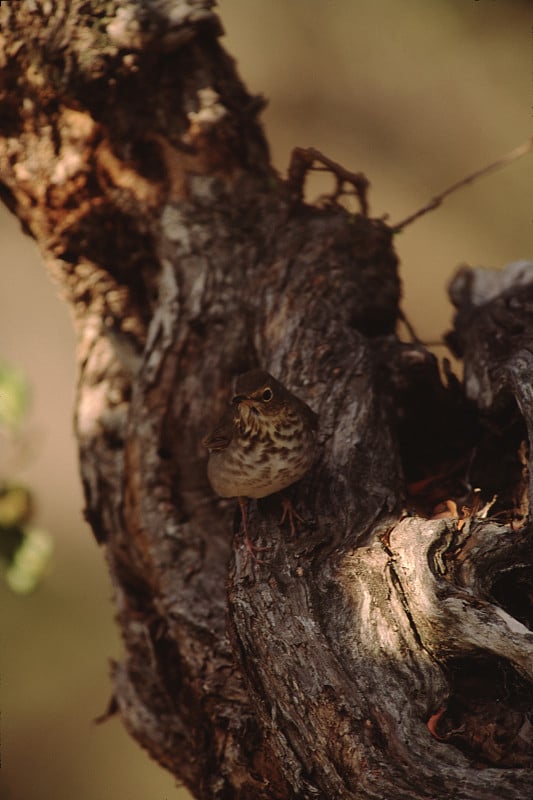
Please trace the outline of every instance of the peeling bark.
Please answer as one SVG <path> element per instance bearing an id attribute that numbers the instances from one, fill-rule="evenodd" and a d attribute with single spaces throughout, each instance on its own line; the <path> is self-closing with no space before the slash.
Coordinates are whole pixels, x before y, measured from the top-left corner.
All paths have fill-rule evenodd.
<path id="1" fill-rule="evenodd" d="M 347 173 L 337 174 L 332 203 L 319 209 L 303 204 L 299 186 L 275 175 L 258 117 L 263 101 L 248 95 L 217 38 L 221 28 L 208 0 L 55 2 L 2 3 L 0 157 L 1 195 L 34 238 L 72 309 L 80 341 L 76 424 L 87 516 L 109 565 L 125 654 L 112 673 L 116 705 L 129 732 L 199 798 L 504 798 L 522 800 L 533 791 L 533 661 L 532 606 L 533 560 L 528 506 L 530 475 L 533 265 L 524 263 L 500 273 L 463 269 L 450 287 L 457 314 L 450 342 L 465 362 L 465 389 L 451 374 L 443 384 L 435 360 L 422 345 L 400 343 L 395 334 L 401 294 L 392 232 L 383 221 L 349 213 L 335 202 Z M 233 503 L 214 497 L 207 483 L 201 438 L 225 408 L 234 375 L 257 365 L 269 370 L 319 413 L 321 453 L 317 466 L 293 489 L 293 500 L 305 520 L 294 540 L 279 525 L 279 497 L 250 504 L 250 527 L 257 542 L 268 548 L 260 563 L 247 563 Z M 365 176 L 356 175 L 357 184 L 364 209 Z"/>

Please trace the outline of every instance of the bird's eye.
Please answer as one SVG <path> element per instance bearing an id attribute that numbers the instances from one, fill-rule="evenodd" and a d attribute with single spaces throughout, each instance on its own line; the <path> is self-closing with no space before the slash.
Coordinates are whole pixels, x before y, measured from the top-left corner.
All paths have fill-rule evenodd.
<path id="1" fill-rule="evenodd" d="M 273 391 L 269 388 L 267 388 L 263 391 L 262 395 L 262 399 L 263 401 L 268 402 L 272 399 L 273 395 Z"/>

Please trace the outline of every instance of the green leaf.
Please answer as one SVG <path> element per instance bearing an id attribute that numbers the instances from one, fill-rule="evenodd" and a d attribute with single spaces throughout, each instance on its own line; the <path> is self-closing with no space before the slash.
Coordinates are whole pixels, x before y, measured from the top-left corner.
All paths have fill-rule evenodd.
<path id="1" fill-rule="evenodd" d="M 18 484 L 14 484 L 2 483 L 0 480 L 0 528 L 7 528 L 21 525 L 28 521 L 31 515 L 32 509 L 32 499 L 31 494 L 26 487 Z"/>
<path id="2" fill-rule="evenodd" d="M 10 430 L 15 430 L 20 426 L 29 405 L 29 386 L 25 377 L 22 372 L 8 365 L 4 362 L 0 362 L 0 425 Z"/>
<path id="3" fill-rule="evenodd" d="M 34 590 L 46 571 L 53 549 L 53 541 L 49 534 L 41 529 L 30 527 L 24 527 L 18 532 L 21 534 L 16 548 L 13 548 L 10 559 L 2 559 L 1 564 L 8 584 L 12 590 L 20 594 L 26 594 Z M 0 529 L 0 538 L 3 533 Z"/>

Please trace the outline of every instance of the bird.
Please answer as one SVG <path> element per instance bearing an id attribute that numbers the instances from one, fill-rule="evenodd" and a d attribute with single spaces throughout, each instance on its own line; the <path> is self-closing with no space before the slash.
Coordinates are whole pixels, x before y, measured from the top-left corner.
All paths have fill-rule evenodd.
<path id="1" fill-rule="evenodd" d="M 283 490 L 297 481 L 308 471 L 316 459 L 318 416 L 306 403 L 292 393 L 269 373 L 260 369 L 254 369 L 237 377 L 231 406 L 210 434 L 204 438 L 203 444 L 209 451 L 207 474 L 212 487 L 217 494 L 223 497 L 237 497 L 240 505 L 246 552 L 254 558 L 256 549 L 249 537 L 245 498 L 262 498 Z M 290 501 L 284 500 L 281 524 L 288 515 L 292 534 L 295 530 L 293 517 L 299 518 L 292 508 Z"/>

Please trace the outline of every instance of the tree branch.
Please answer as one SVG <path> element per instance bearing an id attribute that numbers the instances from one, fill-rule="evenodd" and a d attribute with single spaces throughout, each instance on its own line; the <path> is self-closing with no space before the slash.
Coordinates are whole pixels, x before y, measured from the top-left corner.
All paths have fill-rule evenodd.
<path id="1" fill-rule="evenodd" d="M 48 17 L 24 0 L 2 5 L 4 113 L 0 126 L 0 178 L 3 196 L 34 237 L 73 310 L 80 340 L 76 424 L 87 516 L 108 562 L 126 655 L 113 671 L 116 705 L 131 734 L 200 798 L 435 798 L 522 798 L 531 792 L 531 735 L 527 716 L 531 703 L 531 605 L 526 589 L 513 590 L 511 575 L 524 587 L 533 569 L 523 508 L 526 447 L 532 417 L 525 371 L 532 330 L 528 300 L 531 283 L 512 280 L 477 309 L 469 292 L 453 291 L 458 311 L 454 344 L 465 353 L 466 399 L 457 381 L 442 385 L 435 360 L 419 344 L 403 345 L 395 338 L 400 289 L 392 230 L 382 221 L 351 214 L 335 204 L 320 209 L 305 205 L 273 171 L 258 116 L 262 101 L 248 95 L 217 38 L 221 28 L 207 1 L 58 3 Z M 278 376 L 319 414 L 321 454 L 315 468 L 295 487 L 293 499 L 305 520 L 295 541 L 279 525 L 279 497 L 268 498 L 249 508 L 252 537 L 267 545 L 265 563 L 247 564 L 232 502 L 214 497 L 207 482 L 202 437 L 227 405 L 233 375 L 259 365 Z M 472 488 L 480 487 L 483 504 L 498 490 L 493 519 L 437 520 L 425 495 L 405 519 L 414 486 L 429 483 L 438 499 L 466 506 Z M 468 707 L 463 675 L 474 676 L 476 657 L 490 661 L 484 696 Z M 514 691 L 497 695 L 501 675 Z M 508 428 L 500 435 L 502 399 Z"/>

